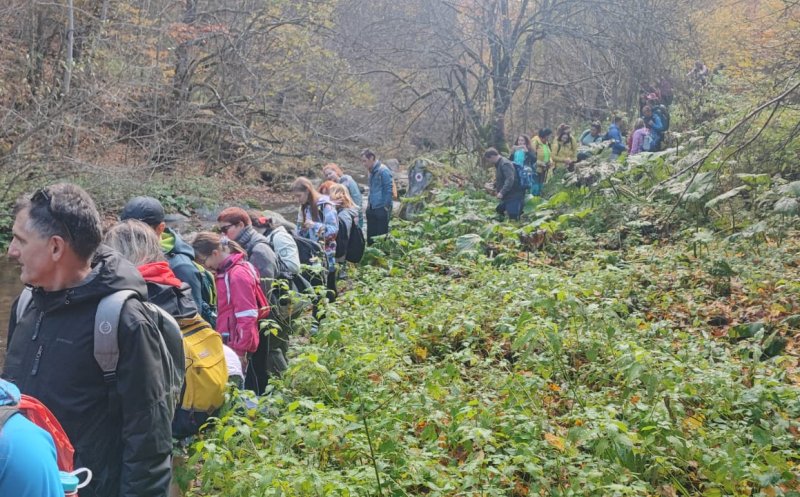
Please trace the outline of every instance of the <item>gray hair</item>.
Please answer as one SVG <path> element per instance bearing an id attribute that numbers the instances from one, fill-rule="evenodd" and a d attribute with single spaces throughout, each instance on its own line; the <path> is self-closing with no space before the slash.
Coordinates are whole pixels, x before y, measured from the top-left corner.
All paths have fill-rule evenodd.
<path id="1" fill-rule="evenodd" d="M 12 212 L 15 216 L 24 210 L 28 210 L 28 228 L 44 238 L 59 236 L 65 240 L 77 256 L 85 260 L 90 260 L 101 243 L 102 227 L 100 215 L 94 202 L 87 192 L 77 185 L 66 183 L 60 183 L 37 190 L 32 196 L 19 198 Z"/>
<path id="2" fill-rule="evenodd" d="M 137 266 L 165 260 L 157 233 L 148 225 L 141 221 L 133 219 L 127 219 L 110 228 L 104 237 L 104 243 L 119 252 L 123 258 Z"/>

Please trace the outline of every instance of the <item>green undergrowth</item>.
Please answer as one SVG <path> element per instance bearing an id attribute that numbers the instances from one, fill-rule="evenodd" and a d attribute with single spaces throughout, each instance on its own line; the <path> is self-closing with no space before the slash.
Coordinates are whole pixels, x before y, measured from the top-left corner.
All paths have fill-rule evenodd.
<path id="1" fill-rule="evenodd" d="M 798 419 L 800 415 L 796 339 L 800 319 L 798 233 L 788 231 L 780 244 L 770 237 L 753 250 L 750 240 L 709 234 L 698 241 L 697 232 L 660 234 L 620 224 L 614 244 L 608 244 L 608 207 L 577 189 L 570 197 L 529 203 L 527 219 L 520 224 L 493 221 L 493 203 L 483 194 L 442 191 L 415 222 L 394 221 L 392 235 L 367 252 L 364 266 L 350 272 L 353 287 L 329 307 L 319 335 L 294 349 L 289 371 L 256 406 L 246 403 L 247 395 L 232 394 L 220 421 L 192 447 L 184 479 L 193 480 L 189 495 L 216 496 L 318 495 L 449 496 L 798 495 Z"/>

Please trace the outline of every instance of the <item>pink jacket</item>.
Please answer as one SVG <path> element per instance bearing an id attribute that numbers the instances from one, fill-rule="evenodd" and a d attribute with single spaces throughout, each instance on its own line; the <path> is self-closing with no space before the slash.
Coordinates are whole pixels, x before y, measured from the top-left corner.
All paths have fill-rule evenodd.
<path id="1" fill-rule="evenodd" d="M 269 308 L 260 285 L 258 273 L 254 266 L 248 262 L 243 254 L 232 254 L 225 260 L 217 271 L 216 278 L 216 284 L 218 295 L 218 308 L 217 331 L 224 335 L 229 334 L 227 345 L 241 356 L 248 352 L 255 352 L 259 343 L 258 318 L 269 312 Z"/>

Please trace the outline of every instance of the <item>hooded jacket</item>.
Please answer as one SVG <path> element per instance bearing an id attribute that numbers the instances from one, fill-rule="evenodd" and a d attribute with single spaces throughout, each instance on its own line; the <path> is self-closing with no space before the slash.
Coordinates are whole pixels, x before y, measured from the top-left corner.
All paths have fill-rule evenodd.
<path id="1" fill-rule="evenodd" d="M 163 309 L 177 320 L 194 317 L 197 313 L 197 309 L 191 295 L 191 288 L 176 277 L 166 262 L 156 262 L 139 266 L 138 270 L 146 281 L 149 301 L 159 307 Z"/>
<path id="2" fill-rule="evenodd" d="M 216 271 L 216 284 L 218 292 L 218 308 L 217 329 L 221 334 L 229 336 L 227 345 L 240 356 L 256 351 L 259 343 L 258 319 L 260 309 L 267 304 L 259 283 L 258 273 L 254 267 L 248 262 L 243 254 L 230 254 Z"/>
<path id="3" fill-rule="evenodd" d="M 0 495 L 19 497 L 63 497 L 64 493 L 60 480 L 55 447 L 51 435 L 20 414 L 15 414 L 8 419 L 0 432 Z M 20 392 L 13 384 L 0 380 L 0 406 L 17 406 L 20 400 Z"/>
<path id="4" fill-rule="evenodd" d="M 258 232 L 251 226 L 246 226 L 240 233 L 235 241 L 241 245 L 246 250 L 248 255 L 248 259 L 258 271 L 262 288 L 265 293 L 270 292 L 272 285 L 272 281 L 275 279 L 278 272 L 278 260 L 276 255 L 265 236 Z"/>
<path id="5" fill-rule="evenodd" d="M 164 497 L 167 493 L 170 479 L 171 423 L 166 380 L 163 376 L 160 332 L 148 316 L 139 299 L 129 299 L 122 309 L 118 330 L 120 356 L 117 371 L 117 381 L 113 392 L 104 381 L 102 372 L 93 355 L 95 315 L 98 303 L 103 297 L 120 290 L 134 290 L 143 301 L 147 298 L 147 287 L 137 269 L 108 247 L 101 246 L 93 260 L 91 273 L 84 282 L 72 288 L 51 292 L 34 287 L 30 306 L 17 318 L 14 304 L 9 325 L 9 338 L 3 378 L 16 384 L 22 392 L 36 397 L 50 409 L 60 422 L 75 448 L 75 466 L 90 468 L 94 475 L 91 484 L 80 491 L 81 497 Z"/>
<path id="6" fill-rule="evenodd" d="M 202 295 L 202 279 L 199 269 L 194 265 L 195 254 L 193 248 L 188 244 L 175 232 L 168 228 L 162 233 L 161 245 L 165 256 L 170 267 L 177 278 L 191 287 L 191 294 L 198 310 L 205 316 L 207 315 L 204 306 L 204 301 Z"/>

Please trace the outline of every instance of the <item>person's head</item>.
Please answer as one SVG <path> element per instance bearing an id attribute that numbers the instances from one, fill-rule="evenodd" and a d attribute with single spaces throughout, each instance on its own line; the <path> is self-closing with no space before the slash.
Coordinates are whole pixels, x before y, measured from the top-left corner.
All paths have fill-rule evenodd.
<path id="1" fill-rule="evenodd" d="M 252 224 L 251 219 L 247 212 L 243 209 L 238 207 L 230 207 L 222 210 L 217 219 L 217 226 L 220 232 L 231 240 L 236 240 L 244 229 Z"/>
<path id="2" fill-rule="evenodd" d="M 327 163 L 323 168 L 323 176 L 326 180 L 331 181 L 338 182 L 344 173 L 338 165 L 334 163 Z"/>
<path id="3" fill-rule="evenodd" d="M 704 65 L 702 61 L 700 60 L 696 60 L 695 63 L 695 68 L 698 70 L 702 70 L 702 69 Z"/>
<path id="4" fill-rule="evenodd" d="M 339 184 L 337 182 L 329 180 L 322 182 L 318 189 L 318 192 L 323 195 L 329 195 L 330 190 L 331 186 Z"/>
<path id="5" fill-rule="evenodd" d="M 296 200 L 304 209 L 302 210 L 304 219 L 305 221 L 305 207 L 309 207 L 313 219 L 319 219 L 319 215 L 318 202 L 320 195 L 313 185 L 310 180 L 304 177 L 298 177 L 291 186 L 291 190 L 294 195 Z"/>
<path id="6" fill-rule="evenodd" d="M 376 161 L 376 154 L 372 150 L 368 149 L 364 149 L 360 154 L 362 165 L 368 169 L 371 169 L 374 165 Z"/>
<path id="7" fill-rule="evenodd" d="M 634 128 L 634 130 L 637 130 L 645 127 L 645 124 L 643 119 L 639 118 L 635 121 Z"/>
<path id="8" fill-rule="evenodd" d="M 489 147 L 491 148 L 486 149 L 483 155 L 484 160 L 489 163 L 496 165 L 500 159 L 500 155 L 497 149 L 493 147 Z"/>
<path id="9" fill-rule="evenodd" d="M 160 238 L 152 228 L 143 222 L 133 219 L 128 219 L 117 224 L 108 230 L 103 240 L 104 243 L 117 251 L 127 260 L 137 266 L 165 260 L 160 243 Z"/>
<path id="10" fill-rule="evenodd" d="M 242 254 L 246 254 L 245 250 L 235 242 L 226 237 L 216 233 L 210 232 L 200 232 L 194 238 L 192 242 L 192 246 L 195 252 L 195 260 L 204 267 L 210 270 L 216 271 L 220 267 L 227 257 L 234 253 Z"/>
<path id="11" fill-rule="evenodd" d="M 540 139 L 546 142 L 549 141 L 552 136 L 552 130 L 549 128 L 544 128 L 539 130 L 538 135 Z"/>
<path id="12" fill-rule="evenodd" d="M 617 127 L 621 127 L 623 123 L 623 117 L 619 115 L 615 115 L 612 119 L 613 124 L 617 126 Z"/>
<path id="13" fill-rule="evenodd" d="M 93 255 L 101 243 L 102 233 L 100 216 L 92 199 L 82 188 L 72 184 L 63 183 L 46 187 L 18 200 L 13 211 L 15 219 L 12 229 L 13 237 L 8 249 L 8 257 L 21 265 L 20 279 L 23 283 L 50 291 L 61 290 L 77 283 L 76 279 L 89 268 Z"/>
<path id="14" fill-rule="evenodd" d="M 596 137 L 600 135 L 601 131 L 601 123 L 598 121 L 591 122 L 590 133 L 593 137 Z"/>
<path id="15" fill-rule="evenodd" d="M 150 226 L 160 236 L 166 228 L 165 219 L 165 212 L 163 206 L 157 199 L 147 196 L 140 196 L 130 199 L 124 207 L 120 215 L 120 220 L 135 219 L 141 221 Z"/>
<path id="16" fill-rule="evenodd" d="M 558 140 L 562 142 L 569 142 L 571 139 L 571 127 L 566 124 L 561 124 L 558 128 Z"/>
<path id="17" fill-rule="evenodd" d="M 336 183 L 329 188 L 329 194 L 331 201 L 333 201 L 336 206 L 343 208 L 350 208 L 356 206 L 352 199 L 347 188 L 343 185 Z"/>
<path id="18" fill-rule="evenodd" d="M 526 146 L 526 148 L 530 149 L 530 139 L 528 136 L 524 135 L 519 135 L 516 141 L 516 145 L 522 145 Z"/>
<path id="19" fill-rule="evenodd" d="M 651 117 L 652 115 L 652 108 L 648 105 L 646 106 L 644 106 L 642 110 L 644 116 L 647 117 Z"/>
<path id="20" fill-rule="evenodd" d="M 254 228 L 258 230 L 262 230 L 271 231 L 273 228 L 273 222 L 271 218 L 267 217 L 261 212 L 257 210 L 248 210 L 247 213 L 250 219 L 251 224 Z"/>

